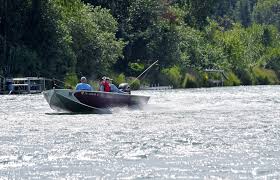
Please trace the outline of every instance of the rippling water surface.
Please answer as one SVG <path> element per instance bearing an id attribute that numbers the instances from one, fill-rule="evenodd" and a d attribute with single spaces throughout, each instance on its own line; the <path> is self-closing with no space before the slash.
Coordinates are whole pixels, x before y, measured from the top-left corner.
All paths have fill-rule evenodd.
<path id="1" fill-rule="evenodd" d="M 59 179 L 63 178 L 74 179 L 148 179 L 218 179 L 280 179 L 280 86 L 257 86 L 253 87 L 234 87 L 160 91 L 137 91 L 133 93 L 151 96 L 149 103 L 143 110 L 132 110 L 125 108 L 119 108 L 113 109 L 113 114 L 104 115 L 90 114 L 59 114 L 49 108 L 42 95 L 22 95 L 0 96 L 0 179 Z"/>

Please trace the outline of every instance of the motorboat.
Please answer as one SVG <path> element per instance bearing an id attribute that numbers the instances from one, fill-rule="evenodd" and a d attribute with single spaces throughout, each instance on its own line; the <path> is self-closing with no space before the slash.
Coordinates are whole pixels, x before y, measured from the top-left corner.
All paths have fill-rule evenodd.
<path id="1" fill-rule="evenodd" d="M 125 107 L 123 106 L 138 108 L 143 106 L 148 103 L 150 97 L 148 96 L 133 95 L 129 93 L 102 92 L 102 91 L 79 91 L 68 89 L 52 89 L 43 91 L 43 95 L 52 109 L 59 111 L 78 113 L 95 113 L 100 114 L 111 113 L 111 108 L 118 107 Z"/>
<path id="2" fill-rule="evenodd" d="M 78 113 L 96 113 L 98 114 L 111 113 L 111 108 L 118 107 L 122 107 L 126 106 L 129 107 L 138 108 L 143 106 L 148 103 L 150 96 L 132 95 L 130 89 L 130 85 L 127 83 L 121 83 L 117 89 L 122 92 L 112 92 L 94 91 L 63 89 L 55 89 L 56 87 L 54 85 L 53 89 L 43 91 L 43 95 L 52 109 L 59 111 L 64 111 Z M 144 71 L 129 84 L 132 84 L 138 79 L 154 65 L 158 62 L 158 60 L 153 63 Z"/>

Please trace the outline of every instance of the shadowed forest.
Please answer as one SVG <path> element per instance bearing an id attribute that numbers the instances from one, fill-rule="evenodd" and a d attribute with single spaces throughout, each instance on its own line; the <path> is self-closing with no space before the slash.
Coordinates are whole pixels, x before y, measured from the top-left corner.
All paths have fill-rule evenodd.
<path id="1" fill-rule="evenodd" d="M 280 0 L 274 0 L 0 0 L 0 76 L 9 77 L 37 76 L 60 79 L 70 84 L 76 84 L 82 74 L 92 80 L 96 80 L 105 75 L 113 78 L 116 84 L 126 81 L 130 81 L 136 77 L 155 61 L 159 61 L 157 65 L 151 69 L 141 83 L 167 85 L 172 85 L 177 88 L 183 88 L 209 86 L 209 79 L 219 78 L 217 74 L 205 72 L 205 69 L 214 69 L 225 70 L 225 85 L 244 85 L 279 84 L 280 74 Z M 134 85 L 137 89 L 140 85 L 140 81 L 135 81 Z"/>

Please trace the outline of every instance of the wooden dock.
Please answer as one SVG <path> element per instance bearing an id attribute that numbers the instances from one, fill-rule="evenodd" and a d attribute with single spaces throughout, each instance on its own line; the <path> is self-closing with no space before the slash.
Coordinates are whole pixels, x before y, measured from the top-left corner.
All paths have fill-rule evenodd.
<path id="1" fill-rule="evenodd" d="M 22 78 L 1 78 L 0 83 L 1 83 L 0 88 L 0 93 L 3 94 L 29 94 L 40 93 L 45 90 L 46 90 L 46 82 L 48 79 L 41 77 L 26 77 Z"/>

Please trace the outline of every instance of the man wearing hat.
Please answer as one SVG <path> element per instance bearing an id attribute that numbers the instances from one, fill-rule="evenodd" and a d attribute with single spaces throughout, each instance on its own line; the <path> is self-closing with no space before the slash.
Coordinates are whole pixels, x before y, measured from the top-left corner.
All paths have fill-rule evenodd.
<path id="1" fill-rule="evenodd" d="M 75 89 L 78 90 L 82 90 L 91 91 L 94 89 L 90 86 L 92 85 L 87 84 L 87 80 L 86 77 L 81 77 L 81 83 L 79 83 L 77 84 Z"/>
<path id="2" fill-rule="evenodd" d="M 124 93 L 124 92 L 119 89 L 112 83 L 113 79 L 104 76 L 103 78 L 102 76 L 102 81 L 101 81 L 99 89 L 100 91 L 109 92 Z"/>
<path id="3" fill-rule="evenodd" d="M 110 84 L 110 78 L 108 77 L 104 77 L 106 76 L 102 77 L 102 81 L 101 81 L 99 89 L 100 91 L 109 92 L 111 91 Z"/>

